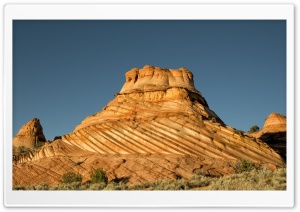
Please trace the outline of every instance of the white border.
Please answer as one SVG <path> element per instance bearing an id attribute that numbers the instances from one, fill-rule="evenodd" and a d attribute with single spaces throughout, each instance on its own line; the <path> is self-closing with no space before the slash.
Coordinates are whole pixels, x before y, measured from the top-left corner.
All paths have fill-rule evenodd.
<path id="1" fill-rule="evenodd" d="M 6 207 L 31 207 L 35 206 L 46 207 L 93 207 L 97 206 L 106 207 L 186 207 L 230 207 L 234 206 L 269 207 L 292 207 L 294 203 L 294 6 L 290 4 L 280 4 L 246 5 L 230 4 L 226 5 L 214 4 L 98 4 L 6 4 L 4 10 L 4 128 L 4 203 Z M 12 165 L 11 158 L 12 146 L 10 142 L 12 138 L 12 21 L 18 19 L 23 20 L 46 19 L 63 19 L 68 20 L 77 19 L 99 19 L 124 20 L 143 19 L 159 20 L 163 19 L 218 20 L 245 20 L 249 19 L 264 20 L 280 19 L 287 20 L 287 118 L 288 124 L 287 137 L 288 143 L 287 150 L 288 154 L 287 161 L 287 191 L 281 191 L 168 191 L 23 191 L 12 191 Z"/>

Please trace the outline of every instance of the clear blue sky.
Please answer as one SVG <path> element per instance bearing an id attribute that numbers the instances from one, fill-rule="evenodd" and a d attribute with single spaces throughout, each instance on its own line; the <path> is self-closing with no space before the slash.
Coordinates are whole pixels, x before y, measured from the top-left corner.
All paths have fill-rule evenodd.
<path id="1" fill-rule="evenodd" d="M 35 117 L 40 119 L 46 138 L 51 141 L 56 135 L 61 135 L 71 132 L 86 117 L 102 109 L 122 87 L 125 81 L 125 73 L 135 67 L 141 68 L 145 65 L 150 65 L 175 69 L 182 67 L 188 68 L 194 75 L 195 86 L 206 99 L 210 108 L 229 126 L 246 131 L 253 125 L 263 126 L 265 119 L 270 113 L 275 112 L 286 115 L 286 21 L 173 21 L 42 21 L 14 21 L 13 28 L 13 134 L 16 135 L 21 126 Z"/>

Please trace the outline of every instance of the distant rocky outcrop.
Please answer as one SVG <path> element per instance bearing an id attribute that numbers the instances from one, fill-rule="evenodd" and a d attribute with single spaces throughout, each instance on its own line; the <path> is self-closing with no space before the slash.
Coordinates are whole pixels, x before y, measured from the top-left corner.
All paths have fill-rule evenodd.
<path id="1" fill-rule="evenodd" d="M 64 173 L 68 171 L 75 171 L 80 173 L 84 176 L 84 180 L 89 180 L 90 173 L 97 168 L 101 168 L 107 173 L 109 181 L 117 181 L 121 179 L 126 179 L 126 183 L 138 183 L 167 178 L 171 179 L 182 178 L 187 179 L 193 175 L 199 173 L 211 176 L 221 176 L 234 172 L 234 165 L 238 160 L 243 159 L 274 166 L 281 166 L 285 163 L 283 158 L 265 142 L 246 135 L 225 124 L 209 106 L 202 94 L 194 88 L 193 74 L 186 69 L 182 68 L 175 70 L 150 66 L 146 66 L 141 69 L 135 68 L 126 73 L 126 81 L 120 92 L 100 111 L 86 118 L 76 127 L 74 131 L 63 136 L 42 147 L 40 151 L 21 164 L 16 165 L 14 169 L 14 184 L 27 184 L 32 180 L 27 172 L 33 169 L 41 181 L 52 184 L 58 183 Z"/>
<path id="2" fill-rule="evenodd" d="M 286 157 L 286 130 L 287 132 L 286 118 L 284 115 L 276 113 L 271 113 L 266 119 L 263 127 L 260 131 L 253 133 L 249 134 L 249 135 L 257 138 L 262 141 L 266 143 L 282 156 L 282 157 L 285 161 Z"/>
<path id="3" fill-rule="evenodd" d="M 38 143 L 39 142 L 44 142 L 47 140 L 46 139 L 43 133 L 43 129 L 40 123 L 40 120 L 36 118 L 31 119 L 29 122 L 22 126 L 18 133 L 13 139 L 13 145 L 14 147 L 23 146 L 31 148 L 34 148 Z"/>
<path id="4" fill-rule="evenodd" d="M 271 113 L 267 118 L 264 124 L 262 131 L 265 132 L 286 132 L 286 117 L 284 115 L 276 113 Z"/>

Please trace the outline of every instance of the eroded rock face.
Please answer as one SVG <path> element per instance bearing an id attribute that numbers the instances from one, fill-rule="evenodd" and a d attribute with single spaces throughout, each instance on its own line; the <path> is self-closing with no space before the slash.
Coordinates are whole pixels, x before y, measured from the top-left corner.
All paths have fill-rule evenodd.
<path id="1" fill-rule="evenodd" d="M 262 130 L 265 132 L 282 132 L 286 131 L 286 117 L 284 115 L 276 113 L 271 113 L 267 118 L 265 122 Z"/>
<path id="2" fill-rule="evenodd" d="M 109 180 L 127 179 L 129 183 L 138 183 L 167 178 L 173 179 L 179 176 L 186 179 L 197 173 L 203 173 L 213 176 L 219 176 L 232 173 L 234 163 L 241 158 L 255 162 L 280 166 L 284 164 L 282 157 L 267 144 L 237 132 L 232 127 L 226 126 L 222 120 L 211 110 L 201 93 L 194 88 L 193 76 L 191 72 L 186 69 L 172 70 L 149 66 L 140 69 L 133 69 L 126 73 L 126 81 L 122 89 L 108 105 L 95 114 L 88 117 L 77 126 L 74 131 L 44 146 L 40 151 L 27 159 L 26 166 L 31 165 L 34 170 L 44 170 L 43 174 L 51 176 L 42 179 L 52 184 L 58 183 L 60 178 L 65 172 L 75 170 L 83 175 L 87 179 L 95 168 L 99 167 L 107 172 Z M 14 182 L 27 183 L 31 180 L 27 177 L 19 178 L 27 173 L 18 166 L 14 168 Z M 74 163 L 85 160 L 80 166 L 74 168 Z"/>
<path id="3" fill-rule="evenodd" d="M 29 121 L 29 122 L 22 126 L 18 133 L 13 139 L 13 146 L 17 147 L 19 146 L 23 146 L 31 148 L 34 148 L 37 144 L 40 140 L 40 142 L 44 142 L 46 141 L 45 137 L 43 133 L 43 129 L 40 123 L 39 119 L 35 118 Z"/>
<path id="4" fill-rule="evenodd" d="M 206 158 L 200 156 L 196 157 L 188 155 L 168 154 L 161 154 L 157 153 L 151 154 L 136 154 L 116 155 L 112 154 L 106 155 L 96 153 L 92 154 L 84 154 L 81 156 L 71 156 L 67 157 L 62 155 L 58 155 L 55 157 L 47 157 L 39 161 L 33 161 L 15 165 L 13 171 L 13 176 L 14 184 L 17 185 L 40 184 L 45 183 L 51 185 L 57 184 L 62 179 L 62 175 L 69 171 L 79 173 L 83 176 L 83 182 L 90 180 L 90 176 L 93 171 L 99 168 L 105 171 L 109 182 L 113 181 L 117 182 L 122 181 L 127 184 L 135 184 L 155 181 L 159 179 L 176 179 L 180 178 L 188 180 L 192 176 L 199 173 L 209 176 L 222 176 L 233 172 L 234 161 L 228 160 L 213 160 Z M 27 173 L 31 170 L 35 175 L 29 174 Z M 227 167 L 223 165 L 227 163 Z"/>
<path id="5" fill-rule="evenodd" d="M 158 91 L 167 90 L 165 89 L 178 87 L 185 88 L 192 92 L 200 93 L 194 87 L 193 74 L 188 70 L 184 68 L 180 68 L 176 70 L 170 69 L 166 69 L 147 65 L 141 69 L 135 68 L 126 73 L 126 82 L 120 92 L 121 94 L 128 93 L 137 92 Z"/>
<path id="6" fill-rule="evenodd" d="M 255 137 L 264 142 L 274 149 L 277 153 L 281 155 L 281 156 L 285 161 L 286 157 L 286 130 L 287 132 L 286 125 L 286 118 L 284 115 L 276 113 L 272 113 L 267 117 L 263 127 L 261 130 L 255 133 L 249 134 L 254 137 Z"/>

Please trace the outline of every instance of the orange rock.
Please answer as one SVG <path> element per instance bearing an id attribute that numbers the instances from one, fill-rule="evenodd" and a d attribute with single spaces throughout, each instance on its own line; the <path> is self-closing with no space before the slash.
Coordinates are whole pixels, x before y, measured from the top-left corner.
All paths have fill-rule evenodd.
<path id="1" fill-rule="evenodd" d="M 276 113 L 273 113 L 269 115 L 265 122 L 262 130 L 265 132 L 269 131 L 274 132 L 286 131 L 286 117 L 284 115 Z"/>
<path id="2" fill-rule="evenodd" d="M 284 165 L 282 157 L 267 144 L 242 134 L 237 134 L 232 127 L 226 126 L 222 120 L 210 109 L 204 97 L 195 89 L 192 73 L 186 69 L 182 68 L 176 70 L 166 69 L 150 66 L 146 66 L 141 69 L 133 69 L 126 73 L 126 81 L 122 89 L 109 104 L 97 113 L 86 118 L 71 133 L 64 135 L 43 148 L 25 161 L 25 167 L 31 165 L 36 173 L 40 170 L 44 170 L 43 175 L 39 179 L 52 184 L 59 183 L 59 178 L 67 171 L 75 171 L 80 173 L 84 176 L 84 180 L 89 180 L 90 173 L 95 169 L 102 168 L 107 174 L 110 181 L 117 181 L 126 179 L 127 183 L 136 183 L 147 182 L 165 178 L 173 179 L 180 178 L 187 179 L 194 174 L 201 173 L 212 176 L 220 176 L 234 172 L 232 165 L 241 158 L 255 162 L 273 164 L 277 166 Z M 31 170 L 23 168 L 18 164 L 14 169 L 14 184 L 25 184 L 33 180 L 27 173 Z M 74 169 L 74 164 L 81 164 Z"/>
<path id="3" fill-rule="evenodd" d="M 39 119 L 35 118 L 29 121 L 29 122 L 22 126 L 18 133 L 13 139 L 13 146 L 17 147 L 19 146 L 23 146 L 31 148 L 34 148 L 37 144 L 39 141 L 44 142 L 46 141 L 45 137 L 43 133 L 43 129 L 40 123 Z"/>
<path id="4" fill-rule="evenodd" d="M 286 130 L 287 132 L 286 125 L 286 118 L 284 115 L 276 113 L 272 113 L 267 117 L 263 127 L 260 131 L 254 133 L 248 134 L 251 136 L 256 138 L 270 146 L 273 149 L 285 160 L 286 158 Z"/>

